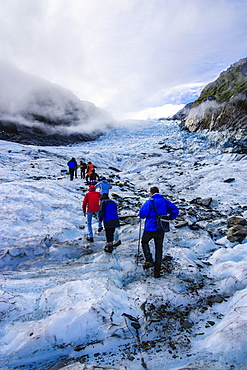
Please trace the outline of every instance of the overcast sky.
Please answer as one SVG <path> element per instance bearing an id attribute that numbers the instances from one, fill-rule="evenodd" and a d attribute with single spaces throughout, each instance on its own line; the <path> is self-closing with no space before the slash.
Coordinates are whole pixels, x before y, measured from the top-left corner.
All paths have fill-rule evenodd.
<path id="1" fill-rule="evenodd" d="M 156 107 L 184 104 L 193 100 L 206 84 L 218 77 L 219 73 L 241 58 L 247 57 L 247 0 L 0 0 L 0 48 L 2 58 L 14 64 L 22 70 L 44 78 L 71 90 L 81 99 L 90 101 L 98 106 L 107 110 L 116 118 L 124 118 L 131 112 L 137 112 Z"/>

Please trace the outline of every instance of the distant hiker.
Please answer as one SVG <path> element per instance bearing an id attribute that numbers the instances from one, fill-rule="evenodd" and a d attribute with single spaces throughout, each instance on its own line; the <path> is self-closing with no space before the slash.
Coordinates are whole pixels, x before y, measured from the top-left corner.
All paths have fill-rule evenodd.
<path id="1" fill-rule="evenodd" d="M 67 164 L 69 168 L 70 178 L 71 182 L 72 181 L 76 172 L 77 168 L 77 163 L 75 158 L 72 158 Z"/>
<path id="2" fill-rule="evenodd" d="M 114 234 L 116 227 L 120 226 L 116 203 L 113 200 L 109 199 L 108 195 L 104 194 L 101 201 L 100 205 L 99 218 L 102 222 L 103 221 L 107 243 L 104 249 L 107 253 L 112 253 L 114 246 L 117 246 L 121 244 L 121 240 L 117 241 L 114 245 Z"/>
<path id="3" fill-rule="evenodd" d="M 87 167 L 86 163 L 82 161 L 80 161 L 80 166 L 79 164 L 80 170 L 81 179 L 85 179 L 85 175 Z"/>
<path id="4" fill-rule="evenodd" d="M 96 188 L 100 187 L 100 192 L 103 196 L 103 194 L 107 194 L 108 196 L 109 192 L 109 189 L 113 188 L 112 187 L 108 182 L 105 177 L 102 177 L 99 182 L 95 185 Z"/>
<path id="5" fill-rule="evenodd" d="M 98 221 L 98 229 L 99 233 L 102 229 L 103 230 L 101 221 L 99 219 L 99 215 L 100 201 L 101 195 L 100 193 L 95 191 L 95 188 L 92 184 L 89 188 L 89 190 L 86 194 L 83 201 L 82 206 L 84 216 L 87 216 L 88 233 L 87 240 L 91 242 L 93 242 L 94 241 L 93 236 L 92 224 L 92 220 L 94 213 L 96 213 Z"/>
<path id="6" fill-rule="evenodd" d="M 89 161 L 87 165 L 87 171 L 86 178 L 86 182 L 89 186 L 89 177 L 92 171 L 92 170 L 94 167 L 90 161 Z"/>
<path id="7" fill-rule="evenodd" d="M 99 175 L 95 172 L 95 168 L 93 168 L 91 173 L 89 177 L 89 181 L 91 185 L 95 185 L 97 182 L 98 179 L 99 181 Z"/>
<path id="8" fill-rule="evenodd" d="M 179 212 L 177 206 L 159 194 L 159 189 L 155 186 L 150 188 L 150 194 L 151 198 L 144 203 L 139 212 L 139 217 L 145 220 L 144 230 L 142 238 L 142 247 L 146 262 L 143 266 L 144 269 L 146 269 L 154 266 L 154 277 L 159 279 L 160 275 L 161 264 L 162 258 L 162 254 L 164 235 L 164 231 L 158 231 L 157 228 L 156 217 L 156 213 L 154 208 L 153 201 L 154 201 L 157 211 L 159 215 L 169 215 L 169 220 L 174 220 L 178 216 Z M 152 254 L 150 252 L 149 243 L 151 239 L 154 239 L 155 249 L 155 262 L 153 262 Z"/>

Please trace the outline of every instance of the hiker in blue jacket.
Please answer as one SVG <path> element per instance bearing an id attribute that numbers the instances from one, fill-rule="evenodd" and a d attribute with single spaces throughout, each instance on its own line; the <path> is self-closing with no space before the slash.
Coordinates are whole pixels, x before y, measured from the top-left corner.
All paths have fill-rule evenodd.
<path id="1" fill-rule="evenodd" d="M 121 242 L 119 239 L 114 245 L 114 234 L 116 227 L 120 226 L 116 203 L 113 200 L 109 199 L 108 194 L 103 194 L 101 200 L 99 213 L 99 217 L 100 221 L 103 221 L 107 243 L 104 249 L 107 253 L 112 253 L 114 247 L 115 247 L 121 244 Z"/>
<path id="2" fill-rule="evenodd" d="M 154 277 L 159 278 L 160 276 L 161 263 L 162 259 L 162 254 L 164 235 L 164 230 L 158 231 L 157 228 L 156 213 L 153 204 L 154 200 L 157 211 L 159 215 L 168 215 L 170 220 L 174 220 L 178 216 L 179 212 L 177 206 L 168 200 L 163 197 L 159 192 L 158 188 L 154 186 L 150 188 L 150 199 L 146 201 L 140 210 L 138 216 L 143 219 L 145 219 L 144 231 L 142 237 L 142 247 L 146 262 L 143 266 L 144 270 L 154 266 Z M 150 239 L 154 239 L 155 251 L 155 260 L 154 262 L 149 246 Z"/>
<path id="3" fill-rule="evenodd" d="M 75 174 L 77 179 L 77 172 L 76 174 L 77 168 L 77 163 L 75 158 L 73 157 L 67 164 L 69 168 L 70 178 L 70 179 L 72 182 Z"/>
<path id="4" fill-rule="evenodd" d="M 109 195 L 109 189 L 113 188 L 111 187 L 113 186 L 109 184 L 105 177 L 102 177 L 99 182 L 95 185 L 95 188 L 100 187 L 100 192 L 102 195 L 105 194 Z"/>

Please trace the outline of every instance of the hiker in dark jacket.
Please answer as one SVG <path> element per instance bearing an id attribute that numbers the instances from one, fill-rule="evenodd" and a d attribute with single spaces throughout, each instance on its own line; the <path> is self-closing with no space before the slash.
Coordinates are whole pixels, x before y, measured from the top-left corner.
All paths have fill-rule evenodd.
<path id="1" fill-rule="evenodd" d="M 90 185 L 94 185 L 98 182 L 96 181 L 99 180 L 99 175 L 95 172 L 95 168 L 93 168 L 91 173 L 89 177 L 89 178 Z"/>
<path id="2" fill-rule="evenodd" d="M 85 175 L 87 167 L 87 164 L 85 162 L 81 161 L 80 162 L 80 166 L 79 164 L 80 169 L 81 179 L 85 179 Z"/>
<path id="3" fill-rule="evenodd" d="M 73 180 L 74 176 L 74 174 L 76 174 L 77 167 L 77 163 L 75 158 L 72 158 L 67 164 L 69 168 L 70 178 L 71 182 Z"/>
<path id="4" fill-rule="evenodd" d="M 158 231 L 157 228 L 156 213 L 153 205 L 153 201 L 155 202 L 156 208 L 159 215 L 168 215 L 170 220 L 174 220 L 178 216 L 179 212 L 177 206 L 159 194 L 159 189 L 156 187 L 150 187 L 150 194 L 151 198 L 144 203 L 139 212 L 139 217 L 145 220 L 144 231 L 142 237 L 142 247 L 143 251 L 146 261 L 143 267 L 145 269 L 149 268 L 154 266 L 154 277 L 159 278 L 160 274 L 161 265 L 164 234 L 164 230 Z M 154 262 L 149 246 L 150 239 L 154 239 L 155 249 L 155 262 Z"/>
<path id="5" fill-rule="evenodd" d="M 116 203 L 113 200 L 109 199 L 108 195 L 104 194 L 101 199 L 99 215 L 99 219 L 103 221 L 107 243 L 104 249 L 107 253 L 112 253 L 113 249 L 114 246 L 117 246 L 121 244 L 121 240 L 117 241 L 114 245 L 114 233 L 116 228 L 120 226 Z"/>

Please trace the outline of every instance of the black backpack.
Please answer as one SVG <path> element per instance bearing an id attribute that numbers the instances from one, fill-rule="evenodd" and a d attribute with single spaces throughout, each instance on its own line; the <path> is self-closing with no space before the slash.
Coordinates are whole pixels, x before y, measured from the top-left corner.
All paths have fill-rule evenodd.
<path id="1" fill-rule="evenodd" d="M 152 197 L 151 200 L 156 214 L 156 218 L 157 228 L 158 231 L 169 232 L 170 230 L 169 216 L 165 215 L 160 215 L 158 214 L 154 199 Z"/>

